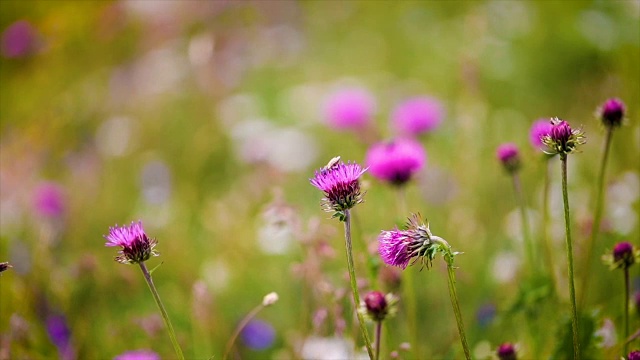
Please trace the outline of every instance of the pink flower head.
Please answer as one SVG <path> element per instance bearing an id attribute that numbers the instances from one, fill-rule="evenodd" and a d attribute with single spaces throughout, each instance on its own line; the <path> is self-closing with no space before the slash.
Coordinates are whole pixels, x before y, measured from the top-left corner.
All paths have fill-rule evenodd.
<path id="1" fill-rule="evenodd" d="M 397 105 L 392 114 L 392 124 L 398 133 L 402 135 L 415 136 L 432 131 L 440 125 L 444 117 L 444 109 L 441 103 L 434 98 L 424 96 L 412 98 Z"/>
<path id="2" fill-rule="evenodd" d="M 608 127 L 620 126 L 624 117 L 625 113 L 625 104 L 619 99 L 615 98 L 611 98 L 606 101 L 602 106 L 599 111 L 599 115 L 604 125 Z"/>
<path id="3" fill-rule="evenodd" d="M 552 127 L 548 135 L 542 137 L 542 141 L 546 146 L 545 153 L 552 154 L 557 154 L 564 155 L 576 152 L 578 147 L 586 142 L 585 140 L 584 133 L 579 129 L 572 129 L 566 121 L 554 117 L 551 121 Z"/>
<path id="4" fill-rule="evenodd" d="M 328 165 L 316 171 L 313 178 L 309 182 L 324 193 L 325 197 L 322 201 L 324 210 L 328 212 L 334 212 L 334 216 L 344 220 L 344 211 L 349 209 L 362 202 L 363 202 L 363 195 L 360 190 L 360 186 L 359 177 L 368 169 L 363 169 L 359 164 L 349 162 L 346 164 L 337 157 L 330 161 Z"/>
<path id="5" fill-rule="evenodd" d="M 497 148 L 496 155 L 498 159 L 503 165 L 508 172 L 513 172 L 519 169 L 520 165 L 520 159 L 518 147 L 512 143 L 504 143 Z"/>
<path id="6" fill-rule="evenodd" d="M 530 132 L 530 141 L 533 146 L 538 149 L 544 149 L 545 146 L 542 141 L 542 138 L 550 133 L 552 126 L 548 119 L 539 119 L 534 122 L 531 127 Z"/>
<path id="7" fill-rule="evenodd" d="M 330 126 L 338 130 L 360 130 L 367 127 L 371 121 L 376 109 L 375 101 L 372 95 L 364 89 L 356 88 L 345 88 L 330 95 L 325 103 L 324 110 L 326 120 Z"/>
<path id="8" fill-rule="evenodd" d="M 64 191 L 60 186 L 52 182 L 46 182 L 41 184 L 35 189 L 34 200 L 35 211 L 41 216 L 47 218 L 55 218 L 59 217 L 64 213 L 65 207 Z"/>
<path id="9" fill-rule="evenodd" d="M 378 238 L 379 246 L 379 254 L 384 262 L 389 265 L 396 266 L 405 269 L 409 264 L 412 258 L 413 258 L 412 251 L 413 240 L 406 231 L 395 229 L 390 231 L 382 231 Z"/>
<path id="10" fill-rule="evenodd" d="M 630 360 L 640 360 L 640 350 L 634 350 L 629 353 L 627 359 Z"/>
<path id="11" fill-rule="evenodd" d="M 613 253 L 613 259 L 617 267 L 623 268 L 627 268 L 635 263 L 634 248 L 632 244 L 628 242 L 619 242 L 614 246 Z"/>
<path id="12" fill-rule="evenodd" d="M 374 318 L 378 320 L 382 320 L 385 316 L 387 311 L 387 302 L 385 296 L 382 292 L 378 291 L 372 291 L 367 294 L 364 299 L 364 303 L 368 314 Z"/>
<path id="13" fill-rule="evenodd" d="M 106 246 L 118 246 L 122 248 L 118 253 L 121 254 L 114 259 L 117 261 L 124 264 L 140 263 L 147 260 L 152 256 L 158 256 L 158 254 L 154 249 L 157 243 L 156 239 L 150 239 L 146 234 L 143 228 L 141 220 L 136 223 L 132 222 L 130 226 L 119 226 L 110 227 L 110 232 L 105 238 L 107 239 Z"/>
<path id="14" fill-rule="evenodd" d="M 160 360 L 160 356 L 154 352 L 149 350 L 135 350 L 133 351 L 129 351 L 119 355 L 114 358 L 114 360 Z"/>
<path id="15" fill-rule="evenodd" d="M 416 141 L 408 139 L 397 139 L 392 141 L 375 144 L 368 150 L 365 161 L 372 175 L 381 180 L 399 186 L 403 185 L 410 180 L 412 176 L 423 168 L 426 161 L 426 154 L 424 149 L 421 144 Z"/>
<path id="16" fill-rule="evenodd" d="M 28 21 L 24 20 L 19 20 L 7 27 L 2 34 L 1 45 L 1 51 L 3 56 L 7 58 L 18 58 L 26 56 L 33 52 L 35 49 L 36 31 Z"/>
<path id="17" fill-rule="evenodd" d="M 500 345 L 497 350 L 497 355 L 500 360 L 516 360 L 516 350 L 514 345 L 510 343 L 507 342 Z"/>

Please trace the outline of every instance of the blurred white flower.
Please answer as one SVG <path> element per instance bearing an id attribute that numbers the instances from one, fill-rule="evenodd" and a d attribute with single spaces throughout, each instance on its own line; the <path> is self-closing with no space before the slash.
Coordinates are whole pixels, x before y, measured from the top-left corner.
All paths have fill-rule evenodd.
<path id="1" fill-rule="evenodd" d="M 507 251 L 499 252 L 494 259 L 492 269 L 492 274 L 495 280 L 499 283 L 507 283 L 512 281 L 515 277 L 519 269 L 521 264 L 521 260 L 519 256 L 513 252 Z"/>
<path id="2" fill-rule="evenodd" d="M 133 134 L 132 120 L 130 118 L 122 116 L 115 116 L 103 122 L 97 129 L 95 137 L 96 146 L 100 154 L 106 157 L 119 157 L 125 155 L 129 149 L 129 141 Z"/>
<path id="3" fill-rule="evenodd" d="M 334 337 L 318 337 L 312 336 L 305 340 L 301 350 L 301 355 L 302 359 L 317 360 L 333 360 L 356 359 L 367 359 L 367 354 L 355 353 L 352 351 L 353 345 L 351 342 L 342 338 Z"/>

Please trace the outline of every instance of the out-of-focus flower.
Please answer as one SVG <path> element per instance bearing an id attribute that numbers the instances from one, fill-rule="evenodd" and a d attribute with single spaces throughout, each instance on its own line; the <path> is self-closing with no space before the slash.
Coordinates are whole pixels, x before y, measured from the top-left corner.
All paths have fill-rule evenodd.
<path id="1" fill-rule="evenodd" d="M 640 360 L 640 350 L 634 350 L 629 353 L 627 359 L 630 360 Z"/>
<path id="2" fill-rule="evenodd" d="M 41 216 L 47 218 L 58 218 L 62 216 L 65 210 L 65 198 L 63 188 L 55 183 L 51 182 L 44 182 L 35 189 L 33 201 L 36 213 Z"/>
<path id="3" fill-rule="evenodd" d="M 623 101 L 616 98 L 611 98 L 604 103 L 599 110 L 599 116 L 603 124 L 607 127 L 617 127 L 621 125 L 623 121 L 626 109 Z"/>
<path id="4" fill-rule="evenodd" d="M 517 359 L 516 354 L 516 350 L 514 345 L 510 343 L 503 343 L 498 347 L 497 351 L 497 355 L 500 360 L 515 360 Z"/>
<path id="5" fill-rule="evenodd" d="M 72 359 L 76 357 L 73 349 L 71 346 L 71 332 L 68 326 L 66 319 L 63 315 L 49 315 L 46 320 L 46 324 L 47 332 L 51 341 L 55 345 L 59 352 L 61 359 Z"/>
<path id="6" fill-rule="evenodd" d="M 326 121 L 332 127 L 338 130 L 350 130 L 354 131 L 366 128 L 370 123 L 376 111 L 376 106 L 374 98 L 369 92 L 364 89 L 358 88 L 346 88 L 335 92 L 329 96 L 325 103 L 324 110 Z"/>
<path id="7" fill-rule="evenodd" d="M 631 243 L 627 242 L 618 242 L 614 247 L 612 252 L 603 256 L 603 261 L 607 264 L 613 269 L 617 268 L 626 269 L 630 267 L 637 262 L 640 262 L 640 249 L 636 249 Z"/>
<path id="8" fill-rule="evenodd" d="M 344 212 L 358 204 L 363 202 L 363 195 L 360 190 L 360 184 L 359 177 L 368 169 L 363 169 L 359 164 L 349 162 L 346 164 L 337 157 L 330 161 L 328 165 L 315 172 L 314 178 L 310 179 L 311 184 L 322 191 L 325 196 L 322 201 L 323 209 L 328 212 L 335 212 L 333 217 L 337 217 L 343 222 L 345 218 Z"/>
<path id="9" fill-rule="evenodd" d="M 579 146 L 586 143 L 583 131 L 580 129 L 572 129 L 570 125 L 565 121 L 554 117 L 551 121 L 552 127 L 548 135 L 542 137 L 542 141 L 546 146 L 545 153 L 553 155 L 554 154 L 559 154 L 564 155 L 576 152 Z"/>
<path id="10" fill-rule="evenodd" d="M 32 54 L 36 49 L 37 32 L 29 22 L 25 20 L 18 20 L 7 27 L 2 34 L 1 47 L 2 55 L 7 58 L 20 58 Z"/>
<path id="11" fill-rule="evenodd" d="M 515 144 L 511 143 L 506 143 L 501 145 L 497 148 L 496 155 L 498 159 L 502 164 L 507 171 L 507 172 L 512 173 L 519 170 L 521 164 L 519 152 L 518 148 Z"/>
<path id="12" fill-rule="evenodd" d="M 271 292 L 264 296 L 263 300 L 262 305 L 266 307 L 266 306 L 270 306 L 274 304 L 278 301 L 279 298 L 277 293 L 275 292 Z"/>
<path id="13" fill-rule="evenodd" d="M 310 337 L 305 340 L 300 353 L 302 359 L 317 360 L 344 359 L 353 359 L 355 354 L 352 353 L 352 344 L 342 338 L 334 337 L 329 337 L 325 338 L 321 337 Z"/>
<path id="14" fill-rule="evenodd" d="M 134 351 L 129 351 L 119 355 L 114 358 L 114 360 L 161 360 L 160 356 L 154 352 L 150 350 L 132 350 Z"/>
<path id="15" fill-rule="evenodd" d="M 409 99 L 397 105 L 392 114 L 392 125 L 399 134 L 404 135 L 415 136 L 432 131 L 440 125 L 444 117 L 444 109 L 441 103 L 435 98 L 423 96 L 425 97 L 417 97 Z"/>
<path id="16" fill-rule="evenodd" d="M 242 329 L 241 337 L 244 344 L 249 348 L 255 350 L 261 350 L 269 348 L 273 343 L 275 339 L 275 330 L 269 323 L 259 320 L 252 320 Z"/>
<path id="17" fill-rule="evenodd" d="M 359 311 L 374 321 L 382 321 L 388 316 L 393 316 L 396 311 L 396 307 L 397 299 L 394 295 L 390 293 L 386 295 L 379 291 L 372 291 L 365 296 L 363 302 L 360 307 Z"/>
<path id="18" fill-rule="evenodd" d="M 479 308 L 476 313 L 476 318 L 478 323 L 480 327 L 485 327 L 489 325 L 494 319 L 496 315 L 496 306 L 491 303 L 486 303 Z"/>
<path id="19" fill-rule="evenodd" d="M 374 144 L 367 152 L 365 163 L 373 176 L 383 181 L 385 181 L 397 186 L 401 186 L 405 184 L 418 172 L 423 168 L 426 161 L 426 154 L 424 149 L 421 144 L 416 141 L 408 139 L 396 139 L 392 141 Z"/>
<path id="20" fill-rule="evenodd" d="M 548 119 L 540 119 L 535 121 L 532 125 L 530 129 L 530 141 L 533 146 L 538 149 L 542 150 L 546 147 L 542 141 L 542 138 L 550 133 L 552 126 Z"/>
<path id="21" fill-rule="evenodd" d="M 601 327 L 594 332 L 594 337 L 599 339 L 598 345 L 602 347 L 607 348 L 611 348 L 617 344 L 617 335 L 615 325 L 611 319 L 605 318 Z"/>
<path id="22" fill-rule="evenodd" d="M 121 254 L 114 259 L 117 261 L 124 264 L 130 264 L 139 263 L 147 260 L 152 256 L 156 256 L 160 255 L 154 249 L 157 243 L 156 239 L 150 239 L 146 234 L 143 228 L 141 220 L 136 223 L 132 222 L 130 226 L 115 226 L 110 228 L 110 233 L 104 237 L 107 239 L 106 246 L 119 246 L 123 248 L 117 253 Z"/>

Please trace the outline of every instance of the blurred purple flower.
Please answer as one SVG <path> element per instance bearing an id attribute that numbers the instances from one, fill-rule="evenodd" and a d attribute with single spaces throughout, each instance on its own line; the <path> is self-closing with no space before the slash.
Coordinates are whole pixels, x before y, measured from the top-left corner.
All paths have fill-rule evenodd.
<path id="1" fill-rule="evenodd" d="M 630 360 L 640 360 L 640 350 L 634 350 L 629 353 L 627 359 Z"/>
<path id="2" fill-rule="evenodd" d="M 400 135 L 407 135 L 414 136 L 429 132 L 438 127 L 444 118 L 444 109 L 441 103 L 435 98 L 423 96 L 409 99 L 397 105 L 392 114 L 392 125 Z"/>
<path id="3" fill-rule="evenodd" d="M 344 216 L 344 211 L 349 209 L 362 202 L 363 202 L 362 194 L 360 191 L 360 186 L 359 177 L 368 169 L 364 169 L 358 164 L 349 162 L 346 164 L 336 157 L 325 167 L 315 172 L 314 178 L 310 179 L 310 183 L 317 188 L 324 192 L 325 197 L 322 201 L 323 209 L 328 212 L 335 212 L 334 217 L 339 217 L 342 221 Z"/>
<path id="4" fill-rule="evenodd" d="M 545 148 L 545 146 L 542 141 L 542 138 L 550 133 L 552 126 L 548 119 L 537 119 L 532 125 L 530 129 L 530 141 L 532 145 L 536 148 L 541 150 Z"/>
<path id="5" fill-rule="evenodd" d="M 134 351 L 129 351 L 119 355 L 114 358 L 114 360 L 160 360 L 160 356 L 154 352 L 149 350 L 132 350 Z"/>
<path id="6" fill-rule="evenodd" d="M 66 321 L 66 318 L 62 315 L 50 315 L 46 320 L 46 324 L 47 332 L 51 341 L 57 348 L 62 359 L 71 359 L 75 358 L 75 354 L 71 346 L 71 332 Z"/>
<path id="7" fill-rule="evenodd" d="M 426 161 L 426 154 L 424 149 L 421 144 L 416 141 L 408 139 L 397 139 L 392 141 L 375 144 L 368 150 L 365 161 L 372 175 L 381 180 L 386 181 L 394 185 L 401 186 L 410 180 L 412 176 L 423 168 Z"/>
<path id="8" fill-rule="evenodd" d="M 507 171 L 511 173 L 518 170 L 520 166 L 520 161 L 519 150 L 516 144 L 510 143 L 504 143 L 499 146 L 496 151 L 496 156 L 501 163 Z"/>
<path id="9" fill-rule="evenodd" d="M 480 327 L 486 327 L 492 322 L 495 317 L 496 313 L 496 306 L 491 303 L 485 303 L 477 310 L 476 317 L 478 323 Z"/>
<path id="10" fill-rule="evenodd" d="M 619 242 L 614 246 L 613 253 L 613 259 L 615 266 L 623 269 L 629 267 L 635 263 L 635 254 L 634 248 L 632 244 L 628 242 Z"/>
<path id="11" fill-rule="evenodd" d="M 497 351 L 497 355 L 500 360 L 516 360 L 516 350 L 514 345 L 510 343 L 503 343 L 498 347 Z"/>
<path id="12" fill-rule="evenodd" d="M 604 125 L 608 127 L 620 126 L 624 117 L 625 111 L 625 104 L 619 99 L 615 98 L 611 98 L 606 101 L 602 106 L 599 111 L 599 115 Z"/>
<path id="13" fill-rule="evenodd" d="M 241 336 L 244 343 L 248 348 L 255 350 L 262 350 L 270 347 L 273 343 L 275 339 L 275 330 L 269 323 L 259 320 L 252 320 L 246 325 L 242 331 Z"/>
<path id="14" fill-rule="evenodd" d="M 326 121 L 332 127 L 338 130 L 360 130 L 367 127 L 371 121 L 376 109 L 375 101 L 372 95 L 364 89 L 356 88 L 346 88 L 332 93 L 325 103 L 324 110 Z"/>
<path id="15" fill-rule="evenodd" d="M 20 20 L 13 23 L 6 28 L 2 34 L 1 45 L 1 51 L 3 56 L 7 58 L 18 58 L 26 56 L 32 53 L 35 49 L 36 31 L 28 21 L 24 20 Z"/>
<path id="16" fill-rule="evenodd" d="M 34 205 L 36 213 L 41 216 L 47 218 L 57 218 L 62 216 L 65 210 L 65 198 L 63 188 L 54 182 L 43 182 L 35 189 L 34 198 Z"/>
<path id="17" fill-rule="evenodd" d="M 115 258 L 116 261 L 125 264 L 139 263 L 147 260 L 152 256 L 158 256 L 158 254 L 154 249 L 157 243 L 155 239 L 149 239 L 143 228 L 141 220 L 136 223 L 132 222 L 130 226 L 114 227 L 110 227 L 110 234 L 104 237 L 108 240 L 105 245 L 110 247 L 119 246 L 123 248 L 119 252 L 120 255 Z"/>

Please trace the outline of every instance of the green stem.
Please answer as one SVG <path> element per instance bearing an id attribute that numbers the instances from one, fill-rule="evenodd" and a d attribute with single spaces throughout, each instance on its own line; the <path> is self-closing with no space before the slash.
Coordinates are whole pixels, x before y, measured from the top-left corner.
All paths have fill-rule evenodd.
<path id="1" fill-rule="evenodd" d="M 567 181 L 567 154 L 560 154 L 562 173 L 562 187 L 564 207 L 565 224 L 566 234 L 566 244 L 568 263 L 568 274 L 570 286 L 570 297 L 572 308 L 572 325 L 573 337 L 574 359 L 580 359 L 580 350 L 578 332 L 578 322 L 576 300 L 574 280 L 574 267 L 570 221 L 570 214 L 568 198 Z"/>
<path id="2" fill-rule="evenodd" d="M 225 348 L 225 352 L 222 359 L 227 359 L 230 352 L 231 351 L 236 339 L 247 324 L 265 307 L 262 303 L 253 309 L 243 318 L 234 331 L 233 335 L 228 341 Z"/>
<path id="3" fill-rule="evenodd" d="M 523 236 L 524 241 L 528 260 L 530 269 L 532 273 L 537 273 L 537 267 L 535 263 L 535 257 L 533 244 L 530 235 L 530 231 L 529 226 L 528 217 L 526 213 L 526 207 L 521 185 L 520 179 L 517 173 L 513 173 L 512 177 L 515 195 L 520 211 Z"/>
<path id="4" fill-rule="evenodd" d="M 375 344 L 375 360 L 379 360 L 380 349 L 381 339 L 381 333 L 382 321 L 378 320 L 379 321 L 376 321 Z"/>
<path id="5" fill-rule="evenodd" d="M 157 291 L 150 274 L 144 262 L 140 262 L 139 265 L 143 273 L 144 277 L 158 307 L 160 311 L 166 327 L 169 333 L 172 344 L 177 355 L 179 359 L 184 360 L 185 358 L 176 338 L 175 333 L 167 313 Z"/>
<path id="6" fill-rule="evenodd" d="M 453 309 L 456 319 L 456 321 L 465 357 L 467 360 L 471 359 L 469 348 L 467 342 L 460 308 L 455 285 L 456 281 L 453 263 L 453 255 L 449 252 L 445 254 L 445 259 L 447 263 L 448 275 L 449 293 Z"/>
<path id="7" fill-rule="evenodd" d="M 587 245 L 586 254 L 582 268 L 583 274 L 581 285 L 580 308 L 584 307 L 587 296 L 592 259 L 593 253 L 593 249 L 599 234 L 603 211 L 604 189 L 604 184 L 607 162 L 613 131 L 613 127 L 607 127 L 607 132 L 605 141 L 603 154 L 600 167 L 600 171 L 598 177 L 595 211 L 589 241 Z"/>
<path id="8" fill-rule="evenodd" d="M 374 359 L 372 347 L 364 321 L 363 316 L 357 309 L 360 304 L 360 298 L 357 285 L 357 280 L 355 274 L 354 263 L 352 251 L 351 226 L 351 217 L 350 210 L 348 209 L 344 211 L 345 215 L 344 220 L 346 251 L 350 283 L 354 300 L 354 304 L 359 324 L 359 327 L 363 337 L 368 354 L 370 359 Z"/>
<path id="9" fill-rule="evenodd" d="M 550 182 L 550 164 L 549 157 L 545 154 L 544 163 L 544 182 L 543 193 L 542 216 L 542 226 L 543 240 L 547 261 L 547 266 L 553 289 L 556 290 L 556 283 L 554 264 L 552 247 L 548 229 L 549 217 L 549 204 Z"/>
<path id="10" fill-rule="evenodd" d="M 628 351 L 628 347 L 629 341 L 626 340 L 629 338 L 629 270 L 626 265 L 624 268 L 625 293 L 624 291 L 624 311 L 625 309 L 624 317 L 625 337 L 624 335 L 625 342 L 624 340 L 623 358 L 627 357 Z"/>

